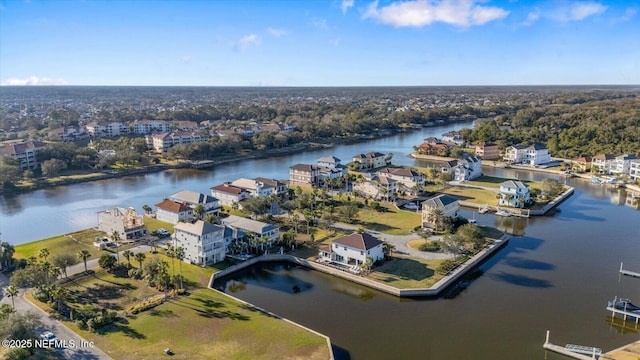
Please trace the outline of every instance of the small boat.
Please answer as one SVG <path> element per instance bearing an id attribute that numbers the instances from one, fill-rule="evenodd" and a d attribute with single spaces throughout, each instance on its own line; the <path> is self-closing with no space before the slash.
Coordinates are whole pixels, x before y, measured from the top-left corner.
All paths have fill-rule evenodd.
<path id="1" fill-rule="evenodd" d="M 596 177 L 591 177 L 591 182 L 598 185 L 602 185 L 603 183 L 603 182 L 600 178 Z"/>
<path id="2" fill-rule="evenodd" d="M 637 312 L 640 316 L 640 307 L 635 305 L 631 303 L 629 299 L 626 299 L 623 298 L 615 300 L 612 302 L 608 302 L 609 307 L 613 307 L 618 310 L 621 310 L 629 312 Z"/>
<path id="3" fill-rule="evenodd" d="M 475 213 L 472 213 L 472 219 L 468 219 L 468 223 L 473 224 L 477 223 L 477 220 L 475 218 Z"/>

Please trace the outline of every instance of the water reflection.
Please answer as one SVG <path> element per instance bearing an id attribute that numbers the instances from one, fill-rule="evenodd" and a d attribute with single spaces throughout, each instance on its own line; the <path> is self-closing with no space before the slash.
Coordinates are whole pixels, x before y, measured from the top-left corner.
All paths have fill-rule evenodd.
<path id="1" fill-rule="evenodd" d="M 529 222 L 529 218 L 510 217 L 495 216 L 495 227 L 500 230 L 510 235 L 521 236 L 525 235 L 525 230 Z"/>

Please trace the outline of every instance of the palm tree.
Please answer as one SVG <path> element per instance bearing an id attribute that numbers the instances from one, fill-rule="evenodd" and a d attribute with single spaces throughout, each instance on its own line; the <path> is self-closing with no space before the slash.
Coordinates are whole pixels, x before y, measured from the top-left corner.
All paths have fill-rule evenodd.
<path id="1" fill-rule="evenodd" d="M 60 313 L 64 299 L 67 298 L 68 292 L 66 288 L 59 286 L 54 286 L 50 293 L 51 293 L 51 295 L 57 303 L 57 309 Z"/>
<path id="2" fill-rule="evenodd" d="M 82 259 L 84 263 L 85 271 L 86 274 L 88 272 L 87 265 L 87 258 L 91 257 L 91 254 L 86 250 L 82 250 L 78 253 L 78 257 Z"/>
<path id="3" fill-rule="evenodd" d="M 55 266 L 53 266 L 49 268 L 49 275 L 55 279 L 56 279 L 61 275 L 62 271 L 59 267 Z"/>
<path id="4" fill-rule="evenodd" d="M 175 255 L 176 257 L 179 261 L 180 281 L 180 288 L 183 289 L 182 269 L 181 265 L 183 261 L 185 253 L 184 248 L 179 246 L 180 247 L 175 248 Z"/>
<path id="5" fill-rule="evenodd" d="M 138 253 L 134 255 L 135 260 L 139 262 L 139 269 L 142 269 L 143 261 L 145 260 L 146 256 L 144 253 Z"/>
<path id="6" fill-rule="evenodd" d="M 296 233 L 297 234 L 298 232 L 297 225 L 299 218 L 299 214 L 298 216 L 295 212 L 292 216 L 293 226 L 294 224 L 294 230 Z"/>
<path id="7" fill-rule="evenodd" d="M 116 246 L 116 257 L 118 263 L 119 261 L 119 245 L 118 247 L 119 233 L 116 231 L 114 231 L 111 235 L 111 237 L 114 242 Z"/>
<path id="8" fill-rule="evenodd" d="M 194 213 L 196 214 L 199 219 L 201 219 L 204 214 L 205 214 L 206 210 L 205 206 L 202 204 L 197 204 L 194 208 Z"/>
<path id="9" fill-rule="evenodd" d="M 441 208 L 437 208 L 432 210 L 428 216 L 428 221 L 432 223 L 434 225 L 435 231 L 439 231 L 439 225 L 442 221 L 444 217 L 444 212 Z"/>
<path id="10" fill-rule="evenodd" d="M 147 206 L 146 204 L 142 206 L 142 208 L 145 212 L 146 214 L 150 214 L 152 212 L 152 208 L 148 205 Z"/>
<path id="11" fill-rule="evenodd" d="M 167 246 L 165 251 L 167 256 L 168 256 L 171 258 L 172 270 L 172 277 L 175 278 L 175 267 L 174 260 L 175 256 L 174 247 L 169 243 L 167 243 Z"/>
<path id="12" fill-rule="evenodd" d="M 384 243 L 383 241 L 383 254 L 384 252 L 385 256 L 390 257 L 392 256 L 393 252 L 396 248 L 396 246 L 395 245 L 385 241 Z"/>
<path id="13" fill-rule="evenodd" d="M 14 297 L 18 295 L 18 290 L 15 286 L 11 285 L 5 288 L 5 294 L 6 296 L 11 298 L 12 302 L 12 307 L 15 309 Z"/>
<path id="14" fill-rule="evenodd" d="M 132 251 L 128 250 L 124 250 L 126 251 L 123 251 L 123 256 L 127 259 L 129 267 L 131 267 L 130 258 L 134 255 Z"/>
<path id="15" fill-rule="evenodd" d="M 47 260 L 47 258 L 50 254 L 49 250 L 46 248 L 41 248 L 39 252 L 39 257 L 44 259 L 45 263 Z"/>

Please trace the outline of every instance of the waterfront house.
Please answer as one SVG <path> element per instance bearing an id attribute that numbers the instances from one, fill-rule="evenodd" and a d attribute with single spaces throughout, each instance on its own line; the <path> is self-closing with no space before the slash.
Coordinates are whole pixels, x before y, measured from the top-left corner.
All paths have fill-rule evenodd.
<path id="1" fill-rule="evenodd" d="M 274 195 L 282 195 L 286 193 L 287 193 L 287 187 L 285 182 L 274 179 L 260 177 L 259 177 L 252 179 L 258 182 L 260 182 L 272 188 L 273 190 Z"/>
<path id="2" fill-rule="evenodd" d="M 518 164 L 521 163 L 525 165 L 535 166 L 548 163 L 552 160 L 547 148 L 541 145 L 535 144 L 534 145 L 526 146 L 521 145 L 508 147 L 505 151 L 504 161 L 514 164 Z"/>
<path id="3" fill-rule="evenodd" d="M 194 223 L 179 223 L 174 228 L 175 231 L 173 236 L 176 247 L 182 247 L 184 250 L 184 261 L 192 264 L 196 264 L 202 266 L 223 261 L 225 257 L 225 227 L 198 220 Z"/>
<path id="4" fill-rule="evenodd" d="M 233 206 L 234 203 L 237 204 L 251 195 L 247 190 L 233 185 L 229 181 L 224 183 L 210 188 L 211 194 L 214 198 L 218 199 L 220 205 Z"/>
<path id="5" fill-rule="evenodd" d="M 266 197 L 275 194 L 275 188 L 265 183 L 252 179 L 241 178 L 231 182 L 231 185 L 243 189 L 248 192 L 250 197 Z"/>
<path id="6" fill-rule="evenodd" d="M 526 150 L 528 146 L 522 145 L 515 146 L 510 146 L 505 149 L 505 153 L 503 159 L 506 162 L 515 164 L 520 163 L 524 160 Z"/>
<path id="7" fill-rule="evenodd" d="M 186 221 L 190 220 L 194 217 L 194 213 L 193 208 L 182 202 L 177 201 L 169 199 L 164 199 L 162 202 L 155 204 L 156 210 L 156 219 L 173 224 L 175 225 L 181 221 Z"/>
<path id="8" fill-rule="evenodd" d="M 445 156 L 449 145 L 442 143 L 438 142 L 434 143 L 430 142 L 424 142 L 413 149 L 419 154 L 426 155 L 441 156 Z"/>
<path id="9" fill-rule="evenodd" d="M 501 206 L 508 206 L 520 208 L 524 207 L 528 203 L 530 202 L 530 190 L 526 184 L 522 182 L 513 180 L 509 180 L 500 184 L 499 195 L 500 193 L 499 204 Z"/>
<path id="10" fill-rule="evenodd" d="M 37 141 L 30 141 L 26 142 L 16 143 L 0 147 L 0 156 L 4 156 L 12 158 L 16 160 L 21 171 L 29 169 L 33 170 L 38 167 L 37 152 L 43 149 L 48 145 L 43 142 Z"/>
<path id="11" fill-rule="evenodd" d="M 348 169 L 345 165 L 341 164 L 341 160 L 334 156 L 326 156 L 328 157 L 323 157 L 317 160 L 317 165 L 319 169 L 319 175 L 321 180 L 340 178 L 348 173 Z"/>
<path id="12" fill-rule="evenodd" d="M 290 167 L 290 175 L 289 179 L 291 183 L 297 183 L 308 184 L 316 186 L 319 184 L 320 178 L 320 169 L 317 165 L 303 164 L 297 164 Z"/>
<path id="13" fill-rule="evenodd" d="M 477 143 L 475 147 L 475 155 L 485 160 L 496 160 L 500 159 L 500 152 L 497 144 L 489 143 L 484 141 L 480 141 L 482 142 Z"/>
<path id="14" fill-rule="evenodd" d="M 482 174 L 482 159 L 478 157 L 466 155 L 462 157 L 464 158 L 458 160 L 457 165 L 453 169 L 454 181 L 467 181 L 472 180 L 481 176 Z"/>
<path id="15" fill-rule="evenodd" d="M 205 211 L 202 216 L 205 216 L 211 214 L 217 215 L 220 209 L 219 202 L 216 198 L 208 195 L 192 191 L 187 190 L 183 190 L 169 196 L 169 199 L 174 201 L 183 203 L 193 209 L 199 204 L 204 206 Z"/>
<path id="16" fill-rule="evenodd" d="M 222 224 L 231 228 L 240 230 L 246 233 L 251 233 L 255 238 L 259 239 L 265 236 L 267 240 L 266 246 L 270 246 L 279 240 L 279 227 L 275 225 L 238 216 L 230 215 L 228 217 L 220 219 Z"/>
<path id="17" fill-rule="evenodd" d="M 610 173 L 623 176 L 625 175 L 629 175 L 631 162 L 638 159 L 635 155 L 625 154 L 616 157 L 610 169 Z"/>
<path id="18" fill-rule="evenodd" d="M 465 141 L 458 131 L 450 131 L 449 132 L 442 134 L 442 142 L 447 143 L 451 143 L 457 146 L 459 146 L 463 145 Z"/>
<path id="19" fill-rule="evenodd" d="M 593 169 L 595 173 L 607 174 L 611 174 L 611 170 L 615 165 L 615 161 L 616 159 L 614 155 L 604 153 L 606 154 L 598 154 L 592 158 L 592 163 Z"/>
<path id="20" fill-rule="evenodd" d="M 144 135 L 154 133 L 167 133 L 171 131 L 171 126 L 170 122 L 162 120 L 136 120 L 133 124 L 133 129 L 134 133 L 140 135 Z"/>
<path id="21" fill-rule="evenodd" d="M 629 174 L 630 178 L 636 181 L 640 180 L 640 159 L 635 159 L 637 160 L 632 160 L 629 165 Z"/>
<path id="22" fill-rule="evenodd" d="M 390 161 L 387 160 L 387 155 L 383 154 L 379 152 L 370 152 L 365 154 L 358 154 L 353 157 L 352 161 L 357 164 L 358 170 L 374 169 L 389 165 Z"/>
<path id="23" fill-rule="evenodd" d="M 355 233 L 333 240 L 329 246 L 320 250 L 319 257 L 327 261 L 331 261 L 347 265 L 360 265 L 367 262 L 367 258 L 371 258 L 373 262 L 384 259 L 383 242 L 368 233 Z"/>
<path id="24" fill-rule="evenodd" d="M 127 209 L 116 207 L 97 212 L 98 224 L 98 230 L 103 232 L 110 236 L 115 232 L 117 232 L 119 236 L 119 240 L 136 239 L 146 234 L 146 228 L 144 224 L 142 216 L 138 215 L 132 206 Z"/>
<path id="25" fill-rule="evenodd" d="M 442 210 L 442 218 L 452 218 L 458 216 L 459 204 L 458 199 L 446 194 L 440 194 L 422 202 L 422 228 L 435 228 L 437 219 L 433 219 L 431 213 L 437 209 Z"/>
<path id="26" fill-rule="evenodd" d="M 417 187 L 421 188 L 424 187 L 425 179 L 423 174 L 413 169 L 409 168 L 384 168 L 377 172 L 378 176 L 382 176 L 387 177 L 396 181 L 402 184 L 406 187 L 410 189 Z"/>
<path id="27" fill-rule="evenodd" d="M 572 165 L 574 171 L 582 173 L 586 172 L 591 170 L 592 160 L 593 159 L 589 156 L 583 156 L 578 158 L 571 161 Z"/>

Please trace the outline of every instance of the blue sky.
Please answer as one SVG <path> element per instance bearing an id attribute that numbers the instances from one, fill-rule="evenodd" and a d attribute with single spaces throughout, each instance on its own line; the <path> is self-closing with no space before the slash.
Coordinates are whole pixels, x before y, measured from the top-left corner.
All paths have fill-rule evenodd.
<path id="1" fill-rule="evenodd" d="M 640 0 L 617 1 L 427 0 L 362 0 L 150 1 L 1 0 L 0 5 L 0 84 L 5 85 L 173 85 L 196 86 L 357 86 L 417 85 L 640 84 Z"/>

